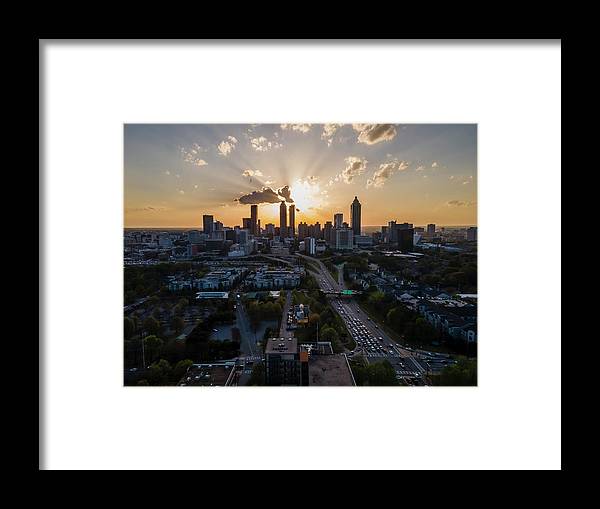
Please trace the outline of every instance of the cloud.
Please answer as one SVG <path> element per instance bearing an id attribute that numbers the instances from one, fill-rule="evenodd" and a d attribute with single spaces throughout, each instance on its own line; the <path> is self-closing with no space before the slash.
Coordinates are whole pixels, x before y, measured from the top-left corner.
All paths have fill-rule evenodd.
<path id="1" fill-rule="evenodd" d="M 146 207 L 128 208 L 126 208 L 125 211 L 126 213 L 137 212 L 145 211 L 154 212 L 160 212 L 168 210 L 166 207 L 144 206 Z"/>
<path id="2" fill-rule="evenodd" d="M 394 138 L 397 133 L 395 126 L 392 124 L 353 124 L 353 129 L 359 133 L 357 140 L 360 143 L 371 145 L 384 141 L 388 141 Z"/>
<path id="3" fill-rule="evenodd" d="M 476 202 L 468 201 L 455 200 L 451 200 L 446 203 L 447 206 L 452 207 L 470 207 L 476 205 Z"/>
<path id="4" fill-rule="evenodd" d="M 368 162 L 366 159 L 354 156 L 350 156 L 345 158 L 346 166 L 340 175 L 340 176 L 347 185 L 352 182 L 354 178 L 364 173 Z M 335 178 L 339 180 L 338 177 Z"/>
<path id="5" fill-rule="evenodd" d="M 200 157 L 200 154 L 207 151 L 208 149 L 201 147 L 199 144 L 195 143 L 189 148 L 187 148 L 180 146 L 179 149 L 184 161 L 190 164 L 197 166 L 203 166 L 208 164 L 205 160 Z"/>
<path id="6" fill-rule="evenodd" d="M 266 182 L 265 180 L 265 185 L 270 186 L 276 182 L 273 180 L 267 180 Z"/>
<path id="7" fill-rule="evenodd" d="M 308 123 L 304 123 L 306 124 L 281 124 L 280 127 L 284 130 L 288 130 L 297 131 L 302 133 L 306 133 L 310 131 L 312 124 Z"/>
<path id="8" fill-rule="evenodd" d="M 271 149 L 275 149 L 280 148 L 284 145 L 276 141 L 272 141 L 263 136 L 259 136 L 261 137 L 251 139 L 250 142 L 252 148 L 257 151 L 261 152 L 265 152 Z"/>
<path id="9" fill-rule="evenodd" d="M 253 191 L 252 193 L 241 196 L 239 199 L 235 199 L 241 204 L 252 204 L 273 203 L 277 203 L 282 201 L 277 193 L 272 189 L 268 187 L 264 187 L 261 191 Z"/>
<path id="10" fill-rule="evenodd" d="M 426 166 L 420 165 L 414 170 L 417 171 L 423 171 L 427 168 L 424 167 Z"/>
<path id="11" fill-rule="evenodd" d="M 259 170 L 246 169 L 242 172 L 242 176 L 247 177 L 262 177 L 263 175 L 261 171 Z"/>
<path id="12" fill-rule="evenodd" d="M 464 181 L 463 180 L 462 185 L 467 185 L 471 184 L 471 181 L 469 180 L 465 180 L 467 181 Z"/>
<path id="13" fill-rule="evenodd" d="M 342 127 L 344 124 L 327 123 L 323 125 L 323 131 L 321 135 L 321 139 L 326 140 L 328 146 L 331 146 L 333 141 L 333 137 L 338 129 Z"/>
<path id="14" fill-rule="evenodd" d="M 228 136 L 226 140 L 221 141 L 217 146 L 218 152 L 223 156 L 227 156 L 234 150 L 235 146 L 238 142 L 236 138 L 232 136 Z"/>
<path id="15" fill-rule="evenodd" d="M 172 173 L 168 170 L 166 170 L 165 173 L 166 175 L 170 175 Z"/>
<path id="16" fill-rule="evenodd" d="M 372 187 L 378 188 L 383 187 L 388 179 L 395 173 L 406 170 L 409 166 L 409 163 L 405 161 L 390 161 L 392 162 L 387 162 L 380 165 L 378 170 L 375 171 L 371 179 L 367 180 L 367 188 Z"/>
<path id="17" fill-rule="evenodd" d="M 431 166 L 432 168 L 436 168 L 439 167 L 439 163 L 436 161 L 434 161 Z"/>
<path id="18" fill-rule="evenodd" d="M 278 190 L 278 195 L 284 198 L 286 202 L 293 203 L 294 201 L 291 197 L 291 192 L 289 186 L 286 185 Z"/>

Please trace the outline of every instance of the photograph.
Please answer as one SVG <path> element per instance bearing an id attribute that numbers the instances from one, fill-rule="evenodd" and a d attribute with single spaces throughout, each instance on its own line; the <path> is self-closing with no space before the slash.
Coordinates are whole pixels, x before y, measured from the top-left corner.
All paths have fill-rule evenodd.
<path id="1" fill-rule="evenodd" d="M 392 386 L 399 387 L 477 386 L 478 249 L 477 192 L 477 123 L 254 123 L 234 124 L 124 123 L 123 128 L 123 307 L 123 385 L 195 387 L 241 386 Z"/>

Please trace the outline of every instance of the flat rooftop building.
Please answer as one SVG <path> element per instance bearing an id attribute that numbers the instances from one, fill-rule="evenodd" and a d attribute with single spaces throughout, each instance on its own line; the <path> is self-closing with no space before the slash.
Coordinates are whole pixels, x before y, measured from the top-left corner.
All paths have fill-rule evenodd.
<path id="1" fill-rule="evenodd" d="M 348 363 L 346 357 L 342 354 L 335 354 L 333 355 L 311 355 L 308 362 L 309 386 L 352 386 L 356 385 Z"/>

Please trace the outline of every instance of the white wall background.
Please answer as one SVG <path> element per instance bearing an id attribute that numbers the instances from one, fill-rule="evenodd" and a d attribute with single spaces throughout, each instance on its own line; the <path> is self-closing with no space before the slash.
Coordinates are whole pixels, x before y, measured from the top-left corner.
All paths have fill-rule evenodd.
<path id="1" fill-rule="evenodd" d="M 466 44 L 432 43 L 292 45 L 189 43 L 148 44 L 43 42 L 43 98 L 45 234 L 44 280 L 45 316 L 43 388 L 45 414 L 43 468 L 56 469 L 384 468 L 405 469 L 560 468 L 560 375 L 561 81 L 559 44 Z M 129 122 L 347 122 L 356 121 L 473 122 L 479 123 L 479 388 L 399 388 L 239 389 L 126 388 L 122 387 L 122 124 Z M 276 442 L 295 434 L 297 439 L 281 448 Z"/>

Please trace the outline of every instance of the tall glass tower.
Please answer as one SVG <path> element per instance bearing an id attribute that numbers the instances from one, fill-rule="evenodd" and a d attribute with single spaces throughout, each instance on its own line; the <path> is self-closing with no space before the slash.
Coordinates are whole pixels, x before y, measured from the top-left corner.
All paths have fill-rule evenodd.
<path id="1" fill-rule="evenodd" d="M 280 205 L 280 237 L 287 237 L 287 207 L 285 201 L 282 201 Z"/>
<path id="2" fill-rule="evenodd" d="M 354 235 L 361 235 L 361 205 L 356 196 L 355 196 L 354 200 L 351 205 L 350 213 L 351 219 L 351 226 Z"/>

